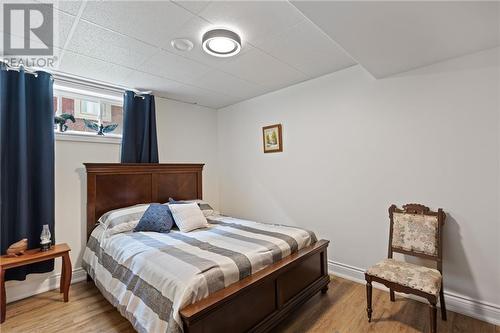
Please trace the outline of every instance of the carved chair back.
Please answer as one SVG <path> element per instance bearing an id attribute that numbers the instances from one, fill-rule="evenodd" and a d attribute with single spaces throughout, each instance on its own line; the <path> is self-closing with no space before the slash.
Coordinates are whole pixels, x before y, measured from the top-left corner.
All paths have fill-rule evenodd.
<path id="1" fill-rule="evenodd" d="M 442 229 L 446 216 L 443 210 L 439 208 L 437 212 L 431 211 L 428 207 L 418 204 L 405 204 L 401 210 L 395 204 L 389 208 L 390 228 L 388 258 L 393 258 L 393 252 L 395 252 L 436 261 L 438 270 L 442 273 L 442 260 L 443 256 L 442 249 Z"/>

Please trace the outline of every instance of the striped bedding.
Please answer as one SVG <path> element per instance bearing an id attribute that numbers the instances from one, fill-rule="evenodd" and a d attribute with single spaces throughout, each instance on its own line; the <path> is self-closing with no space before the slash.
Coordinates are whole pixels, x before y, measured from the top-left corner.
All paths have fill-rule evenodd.
<path id="1" fill-rule="evenodd" d="M 86 248 L 83 259 L 83 267 L 93 279 L 102 293 L 133 325 L 138 332 L 182 332 L 182 323 L 179 312 L 180 309 L 240 280 L 293 253 L 315 242 L 317 237 L 312 232 L 293 227 L 260 223 L 223 216 L 209 217 L 210 227 L 185 233 L 173 230 L 167 234 L 148 232 L 126 232 L 107 236 L 103 226 L 99 226 L 93 231 Z"/>

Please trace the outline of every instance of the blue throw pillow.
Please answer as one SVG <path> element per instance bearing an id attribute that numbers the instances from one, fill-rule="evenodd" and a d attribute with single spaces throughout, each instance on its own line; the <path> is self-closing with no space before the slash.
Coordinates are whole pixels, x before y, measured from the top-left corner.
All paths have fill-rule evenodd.
<path id="1" fill-rule="evenodd" d="M 150 231 L 163 233 L 167 233 L 171 230 L 174 223 L 173 217 L 169 208 L 167 205 L 157 204 L 151 204 L 142 217 L 137 225 L 134 229 L 134 232 L 145 231 Z"/>

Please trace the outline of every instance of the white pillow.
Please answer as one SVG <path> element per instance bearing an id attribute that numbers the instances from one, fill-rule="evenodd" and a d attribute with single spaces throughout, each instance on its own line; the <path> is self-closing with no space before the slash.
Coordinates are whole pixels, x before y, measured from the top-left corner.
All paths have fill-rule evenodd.
<path id="1" fill-rule="evenodd" d="M 204 228 L 209 226 L 207 220 L 199 207 L 197 203 L 188 203 L 184 204 L 169 204 L 169 207 L 175 222 L 181 232 L 188 232 L 200 228 Z"/>

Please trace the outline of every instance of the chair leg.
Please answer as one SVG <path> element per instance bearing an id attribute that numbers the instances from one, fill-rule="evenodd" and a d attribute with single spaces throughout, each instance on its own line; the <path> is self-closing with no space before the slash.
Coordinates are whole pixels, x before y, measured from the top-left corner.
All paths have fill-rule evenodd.
<path id="1" fill-rule="evenodd" d="M 390 291 L 390 300 L 391 302 L 395 302 L 395 294 L 393 290 L 391 288 Z"/>
<path id="2" fill-rule="evenodd" d="M 368 322 L 371 322 L 372 314 L 372 286 L 371 281 L 367 281 L 366 285 L 367 299 L 367 308 Z"/>
<path id="3" fill-rule="evenodd" d="M 437 331 L 437 310 L 436 305 L 435 303 L 431 303 L 429 304 L 430 314 L 430 332 L 432 333 L 436 333 Z"/>
<path id="4" fill-rule="evenodd" d="M 447 316 L 445 303 L 444 294 L 443 285 L 441 285 L 440 296 L 440 303 L 441 313 L 441 317 L 443 321 L 447 321 Z"/>

